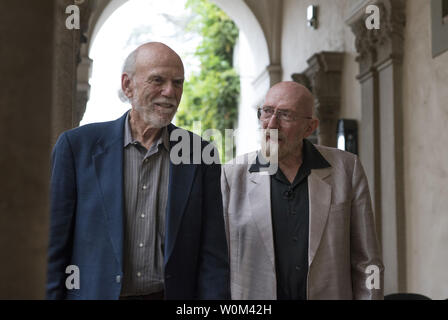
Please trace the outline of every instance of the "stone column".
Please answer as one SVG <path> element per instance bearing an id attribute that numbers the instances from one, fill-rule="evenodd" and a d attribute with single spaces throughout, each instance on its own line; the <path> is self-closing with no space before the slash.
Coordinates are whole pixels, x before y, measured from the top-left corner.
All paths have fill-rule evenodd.
<path id="1" fill-rule="evenodd" d="M 86 60 L 82 61 L 81 53 L 81 45 L 87 42 L 84 34 L 86 33 L 91 10 L 92 2 L 83 0 L 55 0 L 55 17 L 54 40 L 53 83 L 54 87 L 53 96 L 52 140 L 53 144 L 62 131 L 70 129 L 79 125 L 79 121 L 85 109 L 85 102 L 83 106 L 86 95 L 85 80 L 79 86 L 77 81 L 78 65 L 82 62 L 85 64 L 80 67 L 85 69 Z M 70 30 L 66 28 L 66 20 L 69 15 L 65 12 L 67 6 L 75 4 L 80 8 L 80 29 L 74 29 Z M 77 93 L 79 88 L 81 92 Z"/>
<path id="2" fill-rule="evenodd" d="M 356 61 L 358 62 L 360 72 L 357 78 L 361 84 L 361 96 L 362 122 L 360 128 L 360 157 L 363 163 L 368 180 L 372 198 L 373 207 L 376 214 L 376 224 L 378 233 L 381 234 L 381 186 L 380 163 L 380 144 L 379 135 L 380 131 L 379 122 L 379 93 L 378 72 L 374 65 L 377 59 L 377 51 L 375 47 L 378 32 L 375 30 L 368 30 L 365 25 L 365 16 L 363 15 L 350 25 L 352 30 L 356 34 L 355 43 L 358 54 Z"/>
<path id="3" fill-rule="evenodd" d="M 0 33 L 1 37 L 0 58 L 0 174 L 1 180 L 0 189 L 0 299 L 43 299 L 45 295 L 48 238 L 50 161 L 52 148 L 56 137 L 60 132 L 72 126 L 72 110 L 75 93 L 76 65 L 76 32 L 68 31 L 65 27 L 65 7 L 75 2 L 56 0 L 37 1 L 33 0 L 1 0 L 0 5 Z"/>
<path id="4" fill-rule="evenodd" d="M 270 64 L 266 69 L 268 73 L 269 78 L 270 86 L 271 87 L 277 83 L 281 82 L 282 78 L 282 68 L 280 64 Z"/>
<path id="5" fill-rule="evenodd" d="M 76 58 L 75 44 L 79 37 L 79 32 L 76 30 L 68 30 L 66 27 L 66 20 L 68 16 L 65 12 L 67 6 L 72 5 L 74 1 L 66 0 L 55 0 L 55 15 L 54 40 L 53 75 L 54 82 L 53 83 L 53 106 L 52 129 L 52 141 L 55 142 L 60 133 L 71 128 L 72 128 L 72 111 L 75 104 L 76 80 Z"/>
<path id="6" fill-rule="evenodd" d="M 405 0 L 376 0 L 367 3 L 377 5 L 380 10 L 380 29 L 368 30 L 365 25 L 365 6 L 363 6 L 347 21 L 356 37 L 355 43 L 358 54 L 357 60 L 360 67 L 360 73 L 358 77 L 362 87 L 362 113 L 361 156 L 366 169 L 373 198 L 385 266 L 385 294 L 406 290 L 404 207 L 404 192 L 402 144 L 402 82 L 403 34 L 405 23 Z"/>
<path id="7" fill-rule="evenodd" d="M 332 147 L 336 147 L 337 143 L 337 121 L 339 116 L 341 99 L 341 76 L 343 61 L 343 53 L 339 52 L 321 52 L 314 55 L 307 61 L 309 66 L 302 74 L 292 74 L 293 80 L 302 84 L 311 90 L 315 98 L 315 109 L 316 115 L 320 121 L 317 131 L 317 140 L 318 144 Z"/>
<path id="8" fill-rule="evenodd" d="M 282 46 L 281 41 L 282 37 L 283 15 L 283 0 L 277 0 L 273 1 L 269 0 L 244 0 L 243 2 L 248 6 L 256 18 L 262 29 L 266 40 L 269 54 L 269 64 L 266 68 L 269 78 L 269 86 L 271 87 L 282 80 L 281 52 Z"/>
<path id="9" fill-rule="evenodd" d="M 54 13 L 53 1 L 18 0 L 1 0 L 0 6 L 0 139 L 0 299 L 43 299 L 45 290 L 48 231 L 48 207 L 49 163 L 51 148 L 52 78 L 53 13 Z"/>

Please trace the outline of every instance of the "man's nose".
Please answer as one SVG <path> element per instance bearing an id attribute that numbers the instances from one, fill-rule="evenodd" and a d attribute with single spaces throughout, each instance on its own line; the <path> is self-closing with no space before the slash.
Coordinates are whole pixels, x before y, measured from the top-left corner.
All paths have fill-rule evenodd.
<path id="1" fill-rule="evenodd" d="M 167 81 L 163 87 L 162 91 L 162 95 L 168 97 L 174 97 L 175 95 L 175 88 L 173 83 L 169 81 Z"/>
<path id="2" fill-rule="evenodd" d="M 267 121 L 267 125 L 266 128 L 273 129 L 277 129 L 279 126 L 279 122 L 275 113 L 271 116 L 271 118 Z"/>

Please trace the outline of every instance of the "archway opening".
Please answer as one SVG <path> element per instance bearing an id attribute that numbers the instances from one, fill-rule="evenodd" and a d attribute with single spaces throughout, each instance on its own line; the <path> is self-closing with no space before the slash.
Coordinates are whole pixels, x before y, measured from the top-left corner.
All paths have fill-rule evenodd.
<path id="1" fill-rule="evenodd" d="M 192 33 L 182 32 L 192 17 L 192 13 L 185 9 L 185 0 L 162 1 L 152 0 L 135 0 L 127 2 L 116 8 L 104 22 L 99 29 L 90 48 L 89 56 L 94 61 L 89 82 L 91 86 L 90 97 L 84 115 L 80 124 L 82 125 L 94 122 L 108 121 L 116 119 L 130 109 L 130 105 L 120 99 L 119 94 L 121 86 L 120 82 L 123 62 L 129 53 L 141 44 L 151 41 L 163 42 L 175 50 L 181 57 L 185 65 L 186 78 L 198 68 L 199 62 L 193 53 L 200 40 L 199 36 Z M 112 1 L 109 6 L 116 7 Z"/>
<path id="2" fill-rule="evenodd" d="M 184 8 L 186 0 L 178 0 L 167 2 L 162 2 L 155 0 L 112 0 L 102 11 L 100 18 L 93 27 L 92 37 L 93 41 L 90 45 L 89 57 L 93 59 L 93 66 L 89 83 L 91 87 L 90 96 L 85 113 L 80 124 L 112 120 L 117 118 L 130 108 L 130 105 L 120 100 L 119 95 L 121 70 L 124 59 L 133 49 L 142 43 L 149 41 L 162 41 L 179 53 L 184 61 L 187 81 L 190 74 L 198 70 L 200 61 L 193 54 L 201 38 L 185 31 L 185 26 L 192 17 L 190 11 Z M 238 122 L 236 126 L 239 133 L 236 138 L 237 154 L 243 153 L 257 149 L 259 144 L 257 132 L 258 125 L 255 108 L 261 101 L 269 86 L 269 76 L 266 76 L 266 67 L 269 63 L 269 56 L 265 37 L 260 25 L 252 12 L 243 1 L 233 1 L 231 7 L 223 1 L 210 0 L 216 4 L 234 20 L 239 29 L 239 36 L 234 52 L 234 66 L 240 77 L 240 91 L 239 104 L 234 107 L 238 109 Z"/>

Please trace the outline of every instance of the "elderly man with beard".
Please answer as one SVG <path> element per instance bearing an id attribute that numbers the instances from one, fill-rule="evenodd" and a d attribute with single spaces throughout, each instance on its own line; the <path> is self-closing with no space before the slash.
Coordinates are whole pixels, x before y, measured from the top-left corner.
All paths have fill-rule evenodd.
<path id="1" fill-rule="evenodd" d="M 290 300 L 321 299 L 383 299 L 383 266 L 379 250 L 367 181 L 361 164 L 357 156 L 337 149 L 314 145 L 306 139 L 318 127 L 318 120 L 313 117 L 313 96 L 306 88 L 294 82 L 282 82 L 273 86 L 267 94 L 264 105 L 258 109 L 258 117 L 264 132 L 261 152 L 249 153 L 223 166 L 221 181 L 225 221 L 230 253 L 232 299 L 267 299 Z"/>
<path id="2" fill-rule="evenodd" d="M 216 164 L 171 162 L 170 151 L 177 143 L 190 144 L 194 134 L 184 131 L 181 135 L 188 140 L 171 141 L 170 133 L 181 130 L 170 123 L 179 105 L 183 89 L 184 71 L 181 59 L 172 49 L 161 43 L 152 42 L 142 45 L 129 55 L 124 65 L 121 82 L 124 95 L 129 99 L 132 109 L 115 121 L 87 125 L 62 133 L 54 147 L 52 160 L 50 237 L 48 255 L 47 299 L 226 299 L 230 297 L 228 256 L 220 190 L 220 166 Z M 202 142 L 198 145 L 204 148 L 207 144 Z M 186 160 L 194 158 L 189 153 Z"/>

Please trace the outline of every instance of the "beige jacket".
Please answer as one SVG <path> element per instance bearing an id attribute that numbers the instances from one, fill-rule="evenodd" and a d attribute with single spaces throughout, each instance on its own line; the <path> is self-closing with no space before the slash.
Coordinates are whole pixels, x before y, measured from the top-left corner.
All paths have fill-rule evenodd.
<path id="1" fill-rule="evenodd" d="M 307 299 L 383 299 L 383 275 L 384 269 L 378 245 L 370 196 L 366 177 L 358 157 L 350 153 L 331 148 L 315 145 L 317 149 L 332 167 L 312 170 L 308 178 L 309 198 L 309 248 L 308 253 L 309 267 L 307 289 Z M 229 249 L 231 269 L 231 289 L 232 299 L 276 299 L 276 280 L 270 196 L 270 176 L 254 172 L 250 174 L 249 169 L 256 156 L 256 152 L 237 158 L 237 163 L 245 164 L 223 164 L 221 180 L 226 228 Z M 370 269 L 366 270 L 369 265 L 374 265 L 373 269 L 379 270 L 378 276 L 379 289 L 372 288 L 375 276 Z"/>

